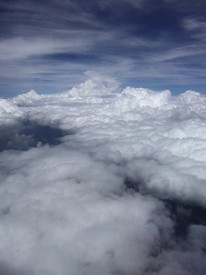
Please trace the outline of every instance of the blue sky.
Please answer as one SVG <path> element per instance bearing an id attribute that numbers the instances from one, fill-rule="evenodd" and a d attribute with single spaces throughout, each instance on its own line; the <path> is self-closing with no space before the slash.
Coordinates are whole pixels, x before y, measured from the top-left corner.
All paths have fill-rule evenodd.
<path id="1" fill-rule="evenodd" d="M 120 82 L 122 87 L 127 86 L 145 87 L 158 90 L 170 88 L 172 92 L 177 93 L 190 89 L 206 93 L 205 63 L 206 57 L 206 4 L 205 0 L 112 0 L 94 0 L 87 1 L 73 0 L 47 0 L 43 1 L 35 0 L 2 0 L 0 6 L 0 96 L 7 97 L 34 89 L 41 93 L 63 91 L 87 79 L 87 70 L 111 77 Z"/>

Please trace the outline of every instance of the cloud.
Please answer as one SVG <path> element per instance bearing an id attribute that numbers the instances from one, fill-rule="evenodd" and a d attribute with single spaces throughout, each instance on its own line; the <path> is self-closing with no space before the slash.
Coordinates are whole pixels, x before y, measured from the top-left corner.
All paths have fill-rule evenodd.
<path id="1" fill-rule="evenodd" d="M 0 56 L 0 60 L 16 60 L 21 59 L 19 60 L 27 59 L 32 57 L 55 54 L 65 53 L 69 53 L 82 52 L 88 50 L 88 48 L 92 46 L 89 40 L 88 36 L 93 34 L 87 34 L 87 39 L 85 34 L 75 33 L 77 32 L 70 32 L 70 40 L 53 39 L 33 38 L 26 39 L 17 37 L 18 38 L 7 39 L 0 42 L 0 49 L 1 53 Z"/>
<path id="2" fill-rule="evenodd" d="M 118 197 L 122 192 L 122 179 L 113 170 L 103 163 L 92 160 L 88 155 L 73 151 L 67 152 L 64 147 L 55 149 L 47 148 L 35 149 L 35 151 L 29 151 L 24 156 L 20 154 L 16 155 L 5 154 L 4 166 L 11 156 L 15 159 L 10 168 L 18 172 L 7 178 L 8 194 L 2 203 L 3 210 L 5 217 L 1 225 L 1 233 L 4 237 L 7 230 L 7 239 L 1 243 L 1 251 L 7 251 L 9 257 L 4 253 L 1 260 L 7 264 L 11 261 L 14 266 L 22 265 L 25 270 L 41 273 L 48 274 L 53 271 L 65 274 L 69 271 L 73 274 L 89 273 L 93 274 L 105 272 L 111 273 L 119 271 L 127 273 L 143 269 L 148 262 L 147 258 L 150 248 L 159 236 L 158 229 L 153 223 L 147 225 L 151 217 L 151 213 L 157 207 L 155 200 L 145 201 L 140 197 Z M 15 157 L 20 158 L 21 165 L 28 161 L 29 166 L 22 168 L 16 164 Z M 141 241 L 142 232 L 147 232 L 147 236 L 154 236 L 154 240 L 150 237 Z M 28 184 L 28 189 L 19 201 L 18 197 L 25 188 Z M 20 181 L 24 172 L 28 173 L 24 181 Z M 18 189 L 14 188 L 17 182 L 20 184 Z M 137 247 L 133 245 L 134 241 L 139 243 Z M 18 223 L 12 217 L 18 217 Z M 142 211 L 135 211 L 142 207 Z M 11 240 L 13 244 L 10 250 Z M 24 242 L 20 245 L 23 237 Z M 17 256 L 16 249 L 19 251 Z M 42 161 L 38 162 L 40 157 Z"/>
<path id="3" fill-rule="evenodd" d="M 186 30 L 190 32 L 195 39 L 198 40 L 204 45 L 206 37 L 206 30 L 205 32 L 206 23 L 205 21 L 197 19 L 198 18 L 187 18 L 183 20 L 183 26 Z"/>
<path id="4" fill-rule="evenodd" d="M 204 28 L 205 28 L 205 22 L 198 21 L 194 19 L 190 18 L 191 19 L 186 19 L 183 21 L 184 27 L 188 30 L 192 31 L 195 30 L 193 31 L 198 30 Z"/>
<path id="5" fill-rule="evenodd" d="M 117 89 L 119 85 L 119 83 L 113 79 L 105 76 L 103 78 L 103 76 L 91 71 L 86 72 L 86 75 L 90 77 L 90 79 L 89 79 L 83 83 L 82 83 L 76 87 L 74 87 L 70 90 L 68 91 L 68 95 L 73 96 L 71 97 L 98 96 L 105 96 L 109 95 L 113 92 L 117 91 Z"/>
<path id="6" fill-rule="evenodd" d="M 163 62 L 172 60 L 185 57 L 194 56 L 202 54 L 206 54 L 204 53 L 206 52 L 204 48 L 197 47 L 196 45 L 189 45 L 191 46 L 187 46 L 174 49 L 170 50 L 165 53 L 163 53 L 153 59 L 154 61 Z"/>
<path id="7" fill-rule="evenodd" d="M 0 153 L 0 213 L 1 217 L 0 230 L 0 267 L 5 273 L 46 275 L 52 273 L 77 275 L 88 274 L 160 274 L 168 275 L 176 273 L 188 275 L 205 273 L 205 217 L 206 177 L 205 169 L 206 97 L 194 91 L 188 91 L 178 96 L 174 96 L 168 91 L 157 92 L 149 89 L 129 87 L 118 93 L 117 82 L 106 76 L 102 77 L 95 72 L 88 72 L 89 79 L 65 92 L 57 94 L 38 94 L 34 91 L 9 99 L 0 99 L 1 137 L 8 142 Z M 57 143 L 49 142 L 56 138 L 56 129 L 61 133 Z M 44 140 L 48 133 L 50 139 Z M 42 128 L 47 131 L 42 135 Z"/>

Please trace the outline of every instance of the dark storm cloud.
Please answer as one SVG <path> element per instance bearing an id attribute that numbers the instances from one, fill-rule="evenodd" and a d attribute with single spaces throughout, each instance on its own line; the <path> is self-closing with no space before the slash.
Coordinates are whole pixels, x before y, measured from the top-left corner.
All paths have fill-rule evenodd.
<path id="1" fill-rule="evenodd" d="M 155 87 L 165 85 L 171 88 L 176 85 L 184 86 L 188 84 L 199 86 L 205 84 L 203 77 L 205 69 L 203 62 L 205 55 L 205 29 L 204 12 L 206 8 L 204 1 L 195 2 L 191 1 L 159 0 L 155 1 L 114 0 L 100 1 L 59 1 L 55 0 L 49 1 L 2 1 L 0 5 L 1 14 L 0 21 L 0 51 L 1 73 L 0 85 L 2 94 L 6 95 L 7 90 L 18 92 L 18 91 L 33 88 L 44 90 L 58 90 L 65 89 L 85 78 L 83 72 L 92 70 L 121 79 L 123 85 L 136 81 L 136 84 Z M 199 58 L 200 66 L 192 71 L 192 79 L 187 63 L 193 63 Z M 84 63 L 88 56 L 88 63 Z"/>

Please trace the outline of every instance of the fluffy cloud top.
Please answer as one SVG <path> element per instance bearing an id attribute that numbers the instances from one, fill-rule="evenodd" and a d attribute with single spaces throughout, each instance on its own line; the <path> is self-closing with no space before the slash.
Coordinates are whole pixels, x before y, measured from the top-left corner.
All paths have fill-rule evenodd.
<path id="1" fill-rule="evenodd" d="M 65 275 L 140 274 L 183 275 L 206 274 L 205 254 L 206 214 L 205 206 L 206 196 L 206 119 L 206 96 L 190 91 L 175 97 L 168 91 L 157 92 L 147 89 L 127 87 L 120 93 L 114 93 L 118 83 L 107 78 L 95 77 L 69 91 L 56 95 L 39 95 L 34 91 L 6 100 L 1 98 L 0 105 L 0 140 L 8 141 L 0 154 L 0 213 L 1 217 L 0 230 L 0 274 Z M 58 143 L 52 143 L 51 138 L 42 143 L 40 139 L 47 133 L 35 131 L 37 124 L 39 131 L 52 128 L 65 131 Z"/>

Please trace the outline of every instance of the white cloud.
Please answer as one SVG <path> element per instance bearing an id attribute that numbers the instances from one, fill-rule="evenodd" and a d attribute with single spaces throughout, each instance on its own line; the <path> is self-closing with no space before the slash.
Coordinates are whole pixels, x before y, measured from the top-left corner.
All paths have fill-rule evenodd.
<path id="1" fill-rule="evenodd" d="M 86 37 L 84 39 L 81 34 L 80 37 L 77 37 L 76 33 L 72 32 L 69 34 L 71 35 L 70 39 L 64 41 L 58 38 L 54 39 L 45 38 L 28 38 L 30 39 L 18 37 L 16 38 L 7 39 L 0 41 L 0 60 L 19 60 L 37 56 L 52 54 L 59 53 L 73 53 L 77 52 L 82 51 L 89 47 L 90 43 Z"/>
<path id="2" fill-rule="evenodd" d="M 190 31 L 195 31 L 202 30 L 204 29 L 205 31 L 206 23 L 206 22 L 193 19 L 194 18 L 188 18 L 183 20 L 183 25 L 185 28 L 186 29 Z"/>
<path id="3" fill-rule="evenodd" d="M 185 18 L 182 24 L 184 28 L 188 31 L 192 33 L 192 36 L 200 41 L 201 41 L 202 45 L 204 46 L 206 38 L 206 23 L 205 21 L 194 18 Z"/>
<path id="4" fill-rule="evenodd" d="M 186 46 L 173 49 L 168 51 L 162 52 L 162 53 L 157 55 L 153 57 L 152 58 L 153 61 L 157 62 L 161 62 L 173 60 L 179 58 L 187 57 L 192 56 L 193 56 L 206 53 L 206 52 L 205 48 L 199 45 L 198 47 L 194 44 L 195 45 Z"/>
<path id="5" fill-rule="evenodd" d="M 164 275 L 177 274 L 205 274 L 206 266 L 203 260 L 205 256 L 203 240 L 205 236 L 204 216 L 206 193 L 206 147 L 205 143 L 206 129 L 206 97 L 193 91 L 189 91 L 179 96 L 172 96 L 169 91 L 156 92 L 148 89 L 127 87 L 120 93 L 115 92 L 118 83 L 107 77 L 103 78 L 96 74 L 89 72 L 91 79 L 66 92 L 53 95 L 40 95 L 33 91 L 15 98 L 1 101 L 1 130 L 11 125 L 13 130 L 7 133 L 15 134 L 15 126 L 30 120 L 39 125 L 48 125 L 75 133 L 66 135 L 58 146 L 38 144 L 26 151 L 16 150 L 5 150 L 0 153 L 0 211 L 1 215 L 0 232 L 0 259 L 5 269 L 14 270 L 14 274 L 29 274 L 48 275 L 53 273 L 62 275 L 103 274 L 160 274 Z M 201 207 L 199 226 L 194 217 L 194 203 Z M 26 130 L 20 134 L 16 132 L 17 138 L 23 142 L 28 135 Z M 185 229 L 182 239 L 176 228 L 181 226 Z"/>
<path id="6" fill-rule="evenodd" d="M 110 95 L 111 93 L 116 91 L 119 85 L 119 83 L 113 79 L 112 79 L 108 77 L 104 76 L 104 78 L 95 72 L 93 71 L 87 71 L 85 74 L 91 78 L 85 81 L 85 82 L 80 84 L 76 87 L 74 87 L 66 93 L 70 96 L 74 97 L 103 96 Z"/>

